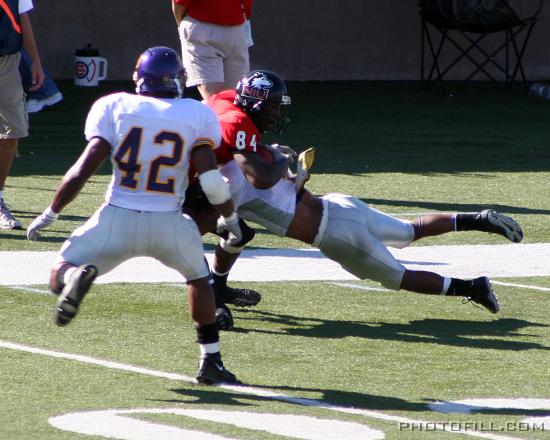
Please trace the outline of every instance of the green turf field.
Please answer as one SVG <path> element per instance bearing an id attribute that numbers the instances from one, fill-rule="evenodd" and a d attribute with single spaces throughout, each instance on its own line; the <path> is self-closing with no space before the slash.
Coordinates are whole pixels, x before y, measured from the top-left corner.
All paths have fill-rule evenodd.
<path id="1" fill-rule="evenodd" d="M 327 281 L 245 283 L 263 293 L 263 300 L 256 309 L 234 310 L 237 330 L 221 334 L 225 364 L 248 386 L 241 389 L 198 386 L 190 382 L 196 371 L 197 350 L 183 287 L 170 284 L 96 284 L 75 321 L 65 329 L 56 328 L 51 318 L 56 298 L 47 294 L 46 283 L 22 289 L 0 285 L 0 440 L 47 440 L 121 438 L 132 440 L 161 439 L 236 439 L 257 440 L 302 439 L 329 440 L 490 438 L 495 439 L 550 439 L 550 276 L 500 279 L 512 285 L 496 287 L 504 309 L 495 316 L 456 299 L 379 291 L 376 283 L 365 281 L 346 288 Z M 315 173 L 308 186 L 316 195 L 333 191 L 355 194 L 376 208 L 405 218 L 428 212 L 469 211 L 492 207 L 514 216 L 523 225 L 526 243 L 550 243 L 550 170 L 550 103 L 515 90 L 502 91 L 487 85 L 453 86 L 454 97 L 443 97 L 438 90 L 423 91 L 413 84 L 332 83 L 290 84 L 292 123 L 283 138 L 269 138 L 302 150 L 311 145 L 318 149 Z M 130 89 L 128 83 L 107 83 L 91 90 L 61 83 L 65 101 L 55 109 L 31 115 L 31 136 L 20 144 L 21 156 L 16 162 L 4 193 L 15 214 L 26 225 L 48 205 L 61 177 L 85 145 L 82 132 L 87 110 L 95 98 L 114 89 Z M 26 241 L 25 231 L 0 231 L 0 251 L 56 251 L 74 228 L 101 203 L 110 172 L 105 166 L 39 243 Z M 419 244 L 503 244 L 502 238 L 473 233 L 432 238 Z M 251 247 L 305 247 L 299 243 L 274 237 L 261 230 Z M 445 409 L 444 403 L 469 399 L 506 399 L 490 403 L 454 406 L 451 413 L 437 412 L 430 404 Z M 10 267 L 0 267 L 0 280 Z"/>

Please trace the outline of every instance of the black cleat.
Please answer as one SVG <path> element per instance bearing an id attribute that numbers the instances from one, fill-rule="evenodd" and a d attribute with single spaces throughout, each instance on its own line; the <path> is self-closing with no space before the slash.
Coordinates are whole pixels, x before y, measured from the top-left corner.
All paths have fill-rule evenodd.
<path id="1" fill-rule="evenodd" d="M 226 304 L 232 304 L 238 307 L 244 307 L 255 306 L 260 302 L 261 298 L 261 294 L 255 290 L 247 289 L 236 289 L 226 286 L 220 289 L 216 289 L 216 293 L 221 301 Z"/>
<path id="2" fill-rule="evenodd" d="M 480 230 L 501 235 L 515 243 L 520 243 L 523 239 L 523 233 L 521 227 L 515 220 L 510 217 L 491 209 L 483 210 L 479 215 L 479 219 L 481 224 Z"/>
<path id="3" fill-rule="evenodd" d="M 97 268 L 93 265 L 84 265 L 79 267 L 75 273 L 73 273 L 69 281 L 63 289 L 59 297 L 55 314 L 55 321 L 58 326 L 64 326 L 70 323 L 77 315 L 79 306 L 98 274 Z"/>
<path id="4" fill-rule="evenodd" d="M 215 314 L 217 326 L 218 326 L 218 330 L 223 330 L 227 331 L 232 330 L 234 326 L 234 322 L 232 314 L 229 308 L 224 304 L 220 305 L 222 306 L 216 308 Z"/>
<path id="5" fill-rule="evenodd" d="M 211 354 L 207 354 L 205 358 L 201 358 L 199 365 L 199 370 L 196 379 L 198 383 L 209 385 L 221 383 L 232 384 L 240 384 L 235 375 L 225 368 L 221 358 L 221 354 L 219 352 Z"/>
<path id="6" fill-rule="evenodd" d="M 473 280 L 471 280 L 465 292 L 461 293 L 468 300 L 481 305 L 486 308 L 491 312 L 495 314 L 499 311 L 500 307 L 498 299 L 493 290 L 490 281 L 487 277 L 480 277 Z"/>

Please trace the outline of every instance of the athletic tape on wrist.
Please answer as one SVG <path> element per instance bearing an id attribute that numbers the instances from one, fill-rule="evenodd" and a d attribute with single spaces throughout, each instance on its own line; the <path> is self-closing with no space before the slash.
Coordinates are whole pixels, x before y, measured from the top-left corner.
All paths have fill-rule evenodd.
<path id="1" fill-rule="evenodd" d="M 213 205 L 218 205 L 228 201 L 231 197 L 228 184 L 226 183 L 218 169 L 211 169 L 199 175 L 200 184 L 209 201 Z"/>

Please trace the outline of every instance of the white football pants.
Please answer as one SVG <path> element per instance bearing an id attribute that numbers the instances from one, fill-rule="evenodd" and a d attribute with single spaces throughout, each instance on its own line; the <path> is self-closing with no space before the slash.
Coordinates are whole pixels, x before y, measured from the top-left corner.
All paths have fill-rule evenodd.
<path id="1" fill-rule="evenodd" d="M 126 260 L 140 256 L 148 256 L 156 259 L 165 265 L 176 270 L 188 281 L 208 276 L 209 272 L 204 259 L 204 252 L 201 237 L 195 222 L 188 216 L 178 211 L 164 212 L 136 211 L 103 204 L 87 222 L 75 230 L 65 242 L 56 258 L 55 263 L 66 262 L 79 266 L 85 264 L 94 264 L 98 269 L 99 276 L 107 273 Z"/>

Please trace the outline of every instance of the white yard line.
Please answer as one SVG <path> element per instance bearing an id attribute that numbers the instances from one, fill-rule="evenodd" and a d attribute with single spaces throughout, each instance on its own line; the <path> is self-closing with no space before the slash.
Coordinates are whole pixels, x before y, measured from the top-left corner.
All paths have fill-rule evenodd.
<path id="1" fill-rule="evenodd" d="M 505 286 L 521 288 L 529 290 L 534 290 L 539 291 L 550 292 L 550 288 L 541 287 L 530 285 L 520 284 L 514 283 L 510 283 L 491 280 L 492 284 Z"/>
<path id="2" fill-rule="evenodd" d="M 372 287 L 355 284 L 351 283 L 331 282 L 329 284 L 341 287 L 352 288 L 352 289 L 370 291 L 385 292 L 389 292 L 392 290 L 381 287 Z"/>
<path id="3" fill-rule="evenodd" d="M 418 426 L 433 426 L 438 430 L 460 435 L 493 440 L 519 440 L 518 438 L 475 431 L 469 431 L 453 429 L 450 424 L 436 423 L 430 421 L 418 420 L 387 414 L 381 412 L 335 405 L 321 400 L 298 398 L 263 389 L 246 386 L 226 385 L 219 385 L 220 388 L 238 392 L 309 407 L 315 407 L 337 412 L 364 416 L 369 418 L 402 424 L 408 424 Z M 0 340 L 0 348 L 8 349 L 73 361 L 100 366 L 107 368 L 178 381 L 196 383 L 194 378 L 174 373 L 160 371 L 96 358 L 89 356 L 54 351 Z"/>

